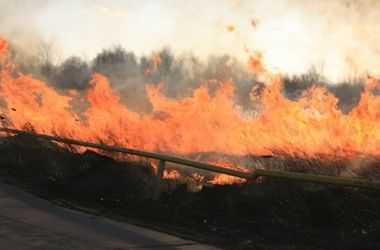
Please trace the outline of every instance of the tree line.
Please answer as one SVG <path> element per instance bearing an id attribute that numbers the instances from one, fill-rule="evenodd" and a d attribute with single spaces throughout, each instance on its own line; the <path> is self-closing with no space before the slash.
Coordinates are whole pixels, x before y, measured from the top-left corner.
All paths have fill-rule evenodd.
<path id="1" fill-rule="evenodd" d="M 128 51 L 120 45 L 104 49 L 91 60 L 86 60 L 77 56 L 67 58 L 59 63 L 54 62 L 53 46 L 45 43 L 34 58 L 28 58 L 24 56 L 20 56 L 18 50 L 13 50 L 12 54 L 21 72 L 34 75 L 50 84 L 56 88 L 62 90 L 74 89 L 80 91 L 87 90 L 91 76 L 95 72 L 105 75 L 109 80 L 113 88 L 121 93 L 122 100 L 138 109 L 150 109 L 145 93 L 145 84 L 157 84 L 164 82 L 163 92 L 170 97 L 181 97 L 191 94 L 193 89 L 199 86 L 202 82 L 210 80 L 225 81 L 230 81 L 234 82 L 236 90 L 235 102 L 243 107 L 249 107 L 251 102 L 249 92 L 255 84 L 262 88 L 264 84 L 258 81 L 255 75 L 248 71 L 246 66 L 230 55 L 214 55 L 203 61 L 191 54 L 177 56 L 168 48 L 164 48 L 150 55 L 137 56 L 134 52 Z M 340 107 L 348 111 L 359 102 L 360 95 L 363 90 L 363 78 L 350 79 L 338 84 L 328 84 L 322 75 L 315 68 L 311 68 L 306 74 L 284 77 L 284 94 L 292 99 L 297 99 L 302 91 L 313 85 L 325 86 L 331 92 L 338 97 Z"/>

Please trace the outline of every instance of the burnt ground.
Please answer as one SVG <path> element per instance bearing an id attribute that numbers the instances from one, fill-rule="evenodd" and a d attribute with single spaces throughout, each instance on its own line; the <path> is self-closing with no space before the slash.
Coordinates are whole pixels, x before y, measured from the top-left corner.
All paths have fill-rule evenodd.
<path id="1" fill-rule="evenodd" d="M 215 245 L 227 249 L 293 249 L 380 249 L 380 193 L 375 191 L 300 183 L 266 179 L 258 183 L 222 186 L 206 186 L 199 192 L 188 192 L 186 186 L 167 181 L 162 194 L 158 200 L 152 199 L 156 187 L 154 173 L 148 163 L 119 162 L 91 151 L 80 154 L 63 149 L 52 143 L 22 135 L 1 139 L 0 148 L 0 174 L 3 181 L 16 185 L 39 196 L 61 205 L 149 227 Z"/>

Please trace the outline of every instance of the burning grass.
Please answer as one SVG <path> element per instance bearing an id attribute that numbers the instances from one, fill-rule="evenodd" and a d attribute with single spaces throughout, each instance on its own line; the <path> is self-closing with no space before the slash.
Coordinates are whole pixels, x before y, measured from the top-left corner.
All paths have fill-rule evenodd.
<path id="1" fill-rule="evenodd" d="M 145 87 L 153 112 L 137 113 L 122 104 L 120 96 L 116 94 L 105 76 L 94 74 L 90 83 L 91 87 L 81 93 L 74 91 L 63 93 L 28 75 L 17 74 L 7 54 L 7 43 L 0 39 L 0 74 L 1 120 L 3 126 L 72 138 L 189 157 L 248 172 L 254 167 L 341 176 L 375 179 L 379 179 L 380 117 L 380 97 L 375 93 L 380 81 L 369 76 L 358 104 L 346 113 L 337 107 L 338 100 L 327 88 L 317 85 L 303 91 L 298 98 L 288 98 L 283 92 L 283 78 L 267 71 L 257 55 L 250 64 L 253 71 L 267 81 L 267 85 L 251 89 L 251 112 L 246 112 L 234 102 L 234 84 L 230 81 L 207 81 L 187 97 L 180 99 L 169 98 L 162 93 L 163 85 Z M 2 136 L 0 148 L 0 164 L 3 176 L 11 177 L 28 186 L 31 190 L 51 199 L 61 199 L 134 218 L 167 228 L 175 227 L 174 231 L 183 231 L 202 238 L 237 249 L 261 248 L 266 249 L 303 249 L 307 248 L 324 249 L 375 249 L 380 247 L 377 240 L 380 225 L 378 208 L 380 204 L 378 194 L 363 190 L 337 188 L 260 179 L 258 183 L 244 183 L 240 180 L 208 173 L 184 170 L 176 166 L 169 167 L 164 175 L 167 179 L 162 188 L 163 194 L 159 200 L 154 200 L 154 191 L 157 187 L 151 162 L 119 161 L 120 155 L 103 156 L 82 148 L 71 148 L 71 152 L 64 147 L 20 135 L 9 138 Z M 153 58 L 155 67 L 161 63 L 158 58 Z M 257 157 L 263 155 L 273 156 L 265 159 Z"/>
<path id="2" fill-rule="evenodd" d="M 251 113 L 245 112 L 234 101 L 234 83 L 230 81 L 208 81 L 195 90 L 190 96 L 181 99 L 169 98 L 162 93 L 163 85 L 146 85 L 145 89 L 152 107 L 152 112 L 140 113 L 132 111 L 120 101 L 121 97 L 111 88 L 107 78 L 99 74 L 94 74 L 90 83 L 91 87 L 81 94 L 74 91 L 64 94 L 45 83 L 27 75 L 17 75 L 12 67 L 2 67 L 0 78 L 0 96 L 3 104 L 0 108 L 3 125 L 22 130 L 27 125 L 40 133 L 51 134 L 88 141 L 100 141 L 108 144 L 185 156 L 198 153 L 216 152 L 221 154 L 242 157 L 249 155 L 275 155 L 278 151 L 293 158 L 318 159 L 329 161 L 330 156 L 349 161 L 355 161 L 360 157 L 369 155 L 375 158 L 379 157 L 380 139 L 379 117 L 380 99 L 375 93 L 379 83 L 377 79 L 369 77 L 358 104 L 348 113 L 343 112 L 337 107 L 338 99 L 323 86 L 314 86 L 302 92 L 299 98 L 295 100 L 286 97 L 283 92 L 283 80 L 281 76 L 271 74 L 260 61 L 260 57 L 256 56 L 250 66 L 255 74 L 262 74 L 267 82 L 266 86 L 252 89 L 250 93 L 252 102 L 250 108 Z M 12 65 L 6 53 L 6 46 L 2 44 L 2 53 L 3 65 Z M 78 110 L 77 102 L 81 102 L 85 106 Z"/>

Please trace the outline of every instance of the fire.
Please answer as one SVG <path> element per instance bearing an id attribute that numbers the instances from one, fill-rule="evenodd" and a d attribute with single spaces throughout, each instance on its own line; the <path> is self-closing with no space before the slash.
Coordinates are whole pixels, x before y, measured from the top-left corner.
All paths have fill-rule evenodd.
<path id="1" fill-rule="evenodd" d="M 207 182 L 216 185 L 224 185 L 234 183 L 243 183 L 247 180 L 240 178 L 223 174 L 218 174 L 211 180 Z M 212 163 L 222 167 L 231 169 L 238 170 L 242 172 L 247 172 L 247 169 L 237 165 L 233 163 L 220 160 L 215 160 L 210 163 Z"/>
<path id="2" fill-rule="evenodd" d="M 380 141 L 380 97 L 373 94 L 372 90 L 378 87 L 380 82 L 374 78 L 369 78 L 366 89 L 362 95 L 359 104 L 348 114 L 342 113 L 337 107 L 337 98 L 322 87 L 313 87 L 304 92 L 298 101 L 288 100 L 282 93 L 282 77 L 271 77 L 263 92 L 252 92 L 251 97 L 259 102 L 251 105 L 258 114 L 254 116 L 246 116 L 233 101 L 234 87 L 233 82 L 222 82 L 206 83 L 194 91 L 191 96 L 181 99 L 171 99 L 162 94 L 160 86 L 147 86 L 146 90 L 154 111 L 147 114 L 133 112 L 120 102 L 119 96 L 113 92 L 107 79 L 102 75 L 94 74 L 91 81 L 91 87 L 84 96 L 89 106 L 83 115 L 86 119 L 82 119 L 73 111 L 72 104 L 75 93 L 65 95 L 58 92 L 48 85 L 27 75 L 15 75 L 11 67 L 1 67 L 0 76 L 0 98 L 7 104 L 0 107 L 2 116 L 6 117 L 6 125 L 19 129 L 29 126 L 37 132 L 75 138 L 82 140 L 96 141 L 145 150 L 170 153 L 184 156 L 196 153 L 211 152 L 240 156 L 284 153 L 289 155 L 305 157 L 338 157 L 348 159 L 362 155 L 379 155 Z M 268 73 L 257 55 L 251 59 L 250 66 L 257 73 Z M 10 63 L 6 51 L 7 45 L 5 41 L 0 40 L 0 57 L 3 65 Z M 207 84 L 217 84 L 217 91 L 210 93 Z M 226 176 L 218 176 L 213 183 L 224 183 Z M 166 173 L 168 177 L 174 174 Z"/>
<path id="3" fill-rule="evenodd" d="M 256 28 L 258 24 L 258 20 L 254 19 L 253 20 L 252 18 L 251 23 L 252 28 Z"/>
<path id="4" fill-rule="evenodd" d="M 234 32 L 236 29 L 234 26 L 230 25 L 226 27 L 227 31 L 230 32 Z"/>
<path id="5" fill-rule="evenodd" d="M 4 54 L 6 50 L 8 45 L 6 41 L 1 39 L 0 40 L 0 54 Z"/>
<path id="6" fill-rule="evenodd" d="M 254 73 L 260 75 L 266 72 L 266 70 L 262 62 L 262 54 L 260 53 L 255 53 L 255 54 L 250 56 L 248 63 L 249 63 L 248 68 Z"/>

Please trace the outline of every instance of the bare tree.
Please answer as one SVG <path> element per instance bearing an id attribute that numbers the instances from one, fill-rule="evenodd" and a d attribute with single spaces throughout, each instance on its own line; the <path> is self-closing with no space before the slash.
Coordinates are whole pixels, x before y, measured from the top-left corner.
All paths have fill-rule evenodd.
<path id="1" fill-rule="evenodd" d="M 38 59 L 40 66 L 41 74 L 47 78 L 51 78 L 53 76 L 55 67 L 58 62 L 60 58 L 56 44 L 51 38 L 50 40 L 41 40 L 38 47 Z"/>
<path id="2" fill-rule="evenodd" d="M 91 70 L 86 61 L 85 61 L 78 57 L 71 57 L 67 59 L 57 68 L 54 81 L 59 88 L 68 89 L 66 88 L 77 89 L 84 89 L 88 87 L 89 82 L 91 75 Z"/>

